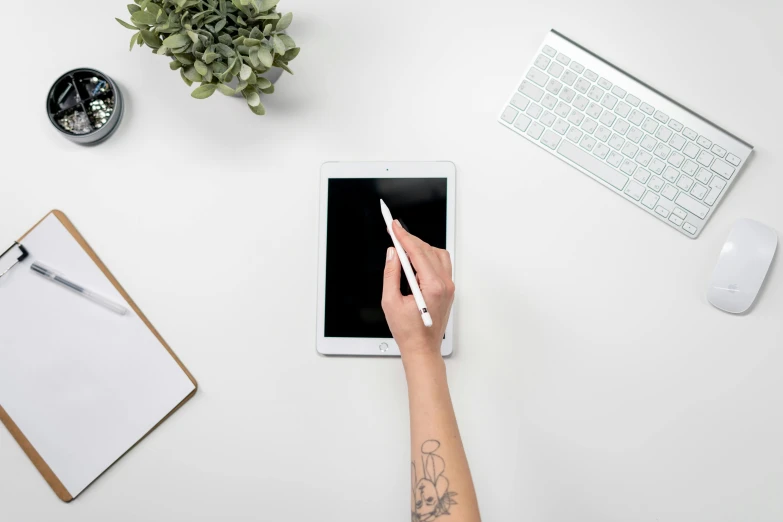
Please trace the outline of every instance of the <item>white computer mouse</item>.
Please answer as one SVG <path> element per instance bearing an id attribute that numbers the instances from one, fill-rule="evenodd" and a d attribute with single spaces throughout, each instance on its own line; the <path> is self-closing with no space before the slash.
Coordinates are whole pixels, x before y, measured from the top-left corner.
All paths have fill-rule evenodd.
<path id="1" fill-rule="evenodd" d="M 736 222 L 722 249 L 707 292 L 708 301 L 717 308 L 727 312 L 737 314 L 746 312 L 754 302 L 762 286 L 774 256 L 778 241 L 776 232 L 771 228 L 761 223 L 748 219 L 741 219 Z"/>

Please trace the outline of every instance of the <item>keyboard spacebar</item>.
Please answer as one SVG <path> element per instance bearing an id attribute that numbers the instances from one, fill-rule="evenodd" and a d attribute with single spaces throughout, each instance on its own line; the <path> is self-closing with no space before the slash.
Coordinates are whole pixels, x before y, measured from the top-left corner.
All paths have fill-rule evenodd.
<path id="1" fill-rule="evenodd" d="M 564 140 L 560 146 L 557 152 L 564 157 L 580 166 L 607 183 L 619 190 L 623 190 L 629 178 L 586 152 L 578 148 L 571 143 Z"/>

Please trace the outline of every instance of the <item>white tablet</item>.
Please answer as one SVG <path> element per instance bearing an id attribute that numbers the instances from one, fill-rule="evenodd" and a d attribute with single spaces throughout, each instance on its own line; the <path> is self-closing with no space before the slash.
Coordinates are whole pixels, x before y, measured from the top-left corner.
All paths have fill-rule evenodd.
<path id="1" fill-rule="evenodd" d="M 380 198 L 385 201 L 395 219 L 399 219 L 410 232 L 430 244 L 450 251 L 454 263 L 455 213 L 455 165 L 450 162 L 383 162 L 352 163 L 331 162 L 322 166 L 321 175 L 317 339 L 317 352 L 326 355 L 399 356 L 400 352 L 387 325 L 381 304 L 386 251 L 392 245 L 380 208 Z M 453 325 L 450 320 L 442 347 L 442 355 L 449 356 L 453 349 Z M 403 275 L 401 285 L 404 293 L 409 293 Z"/>

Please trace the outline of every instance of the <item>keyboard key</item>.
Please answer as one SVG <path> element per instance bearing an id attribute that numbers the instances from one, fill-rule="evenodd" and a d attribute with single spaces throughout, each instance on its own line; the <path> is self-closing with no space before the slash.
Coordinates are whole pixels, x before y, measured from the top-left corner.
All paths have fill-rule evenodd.
<path id="1" fill-rule="evenodd" d="M 550 110 L 554 109 L 558 102 L 557 98 L 548 93 L 541 99 L 541 104 L 546 108 Z"/>
<path id="2" fill-rule="evenodd" d="M 666 184 L 666 185 L 662 191 L 662 195 L 666 198 L 670 200 L 674 200 L 678 193 L 678 190 L 673 186 L 669 184 Z"/>
<path id="3" fill-rule="evenodd" d="M 689 191 L 693 184 L 694 183 L 692 179 L 686 176 L 681 176 L 679 180 L 677 182 L 677 186 L 684 191 Z"/>
<path id="4" fill-rule="evenodd" d="M 657 138 L 664 142 L 668 142 L 673 133 L 669 128 L 662 126 L 660 126 L 655 134 Z"/>
<path id="5" fill-rule="evenodd" d="M 665 218 L 669 216 L 669 211 L 665 208 L 663 206 L 660 206 L 656 207 L 655 212 Z"/>
<path id="6" fill-rule="evenodd" d="M 736 170 L 721 160 L 717 159 L 712 165 L 710 169 L 726 179 L 730 179 Z"/>
<path id="7" fill-rule="evenodd" d="M 682 209 L 675 207 L 672 211 L 672 213 L 683 220 L 687 218 L 687 213 L 682 210 Z"/>
<path id="8" fill-rule="evenodd" d="M 585 79 L 581 77 L 575 82 L 574 87 L 574 89 L 583 94 L 584 94 L 588 91 L 591 86 L 591 83 Z"/>
<path id="9" fill-rule="evenodd" d="M 518 114 L 517 110 L 510 106 L 507 106 L 501 116 L 501 119 L 507 123 L 511 124 L 514 120 Z"/>
<path id="10" fill-rule="evenodd" d="M 637 167 L 635 163 L 628 159 L 624 159 L 620 165 L 620 170 L 629 176 L 633 174 Z"/>
<path id="11" fill-rule="evenodd" d="M 677 120 L 672 119 L 668 122 L 668 126 L 674 130 L 680 133 L 683 129 L 683 124 L 677 121 Z"/>
<path id="12" fill-rule="evenodd" d="M 611 149 L 602 143 L 598 142 L 595 146 L 593 150 L 593 154 L 594 154 L 602 159 L 605 159 Z"/>
<path id="13" fill-rule="evenodd" d="M 727 161 L 735 166 L 739 166 L 741 161 L 740 158 L 732 154 L 728 154 L 726 158 Z"/>
<path id="14" fill-rule="evenodd" d="M 564 70 L 564 67 L 560 64 L 556 62 L 554 62 L 549 66 L 548 73 L 555 78 L 559 78 L 561 74 Z"/>
<path id="15" fill-rule="evenodd" d="M 648 153 L 644 151 L 642 151 L 637 154 L 636 159 L 637 163 L 641 165 L 647 167 L 651 160 L 652 160 L 652 156 Z"/>
<path id="16" fill-rule="evenodd" d="M 681 207 L 690 212 L 699 218 L 704 219 L 707 215 L 710 209 L 704 205 L 685 193 L 679 193 L 675 201 Z"/>
<path id="17" fill-rule="evenodd" d="M 683 223 L 685 221 L 673 213 L 667 218 L 673 223 L 678 226 L 681 226 Z"/>
<path id="18" fill-rule="evenodd" d="M 675 134 L 669 141 L 670 146 L 678 151 L 682 149 L 686 142 L 685 138 L 678 134 Z"/>
<path id="19" fill-rule="evenodd" d="M 542 54 L 537 57 L 537 58 L 534 63 L 536 67 L 537 67 L 543 70 L 546 70 L 549 65 L 551 61 L 552 60 Z"/>
<path id="20" fill-rule="evenodd" d="M 653 209 L 659 200 L 659 196 L 652 192 L 648 191 L 642 199 L 642 204 L 648 208 Z"/>
<path id="21" fill-rule="evenodd" d="M 699 136 L 696 140 L 697 143 L 701 146 L 709 150 L 712 145 L 712 142 L 708 139 L 703 136 Z"/>
<path id="22" fill-rule="evenodd" d="M 711 150 L 717 156 L 721 158 L 723 158 L 726 154 L 726 150 L 716 144 L 714 144 Z"/>
<path id="23" fill-rule="evenodd" d="M 540 101 L 543 95 L 543 91 L 531 83 L 527 81 L 523 81 L 521 85 L 519 86 L 518 91 L 527 96 L 535 101 Z"/>
<path id="24" fill-rule="evenodd" d="M 545 73 L 536 68 L 532 68 L 527 72 L 526 78 L 530 80 L 536 84 L 542 87 L 546 85 L 549 80 L 549 76 Z"/>
<path id="25" fill-rule="evenodd" d="M 559 95 L 559 97 L 569 103 L 573 100 L 576 95 L 576 92 L 569 87 L 565 86 L 562 90 Z"/>
<path id="26" fill-rule="evenodd" d="M 697 228 L 692 224 L 686 221 L 683 225 L 683 229 L 687 231 L 690 235 L 695 235 L 697 231 Z"/>
<path id="27" fill-rule="evenodd" d="M 641 138 L 645 136 L 643 132 L 637 127 L 631 127 L 627 133 L 627 138 L 634 143 L 638 143 L 641 139 Z"/>
<path id="28" fill-rule="evenodd" d="M 565 71 L 560 79 L 565 85 L 570 86 L 574 85 L 575 81 L 579 78 L 577 74 L 572 71 L 568 70 Z"/>
<path id="29" fill-rule="evenodd" d="M 621 149 L 622 154 L 630 158 L 634 158 L 639 149 L 639 147 L 628 141 Z"/>
<path id="30" fill-rule="evenodd" d="M 646 189 L 641 185 L 634 181 L 630 181 L 626 189 L 625 188 L 625 193 L 629 195 L 633 200 L 639 201 L 644 193 Z"/>
<path id="31" fill-rule="evenodd" d="M 608 90 L 612 88 L 612 83 L 610 82 L 606 79 L 602 77 L 597 82 L 599 86 L 600 86 L 604 89 Z"/>
<path id="32" fill-rule="evenodd" d="M 703 168 L 701 168 L 695 176 L 697 180 L 703 184 L 707 185 L 712 178 L 713 174 L 709 171 Z"/>
<path id="33" fill-rule="evenodd" d="M 638 107 L 640 103 L 640 99 L 634 95 L 628 94 L 626 98 L 627 102 L 634 107 Z"/>
<path id="34" fill-rule="evenodd" d="M 581 127 L 584 131 L 590 134 L 594 132 L 598 125 L 595 121 L 589 118 L 587 118 L 582 122 Z"/>
<path id="35" fill-rule="evenodd" d="M 547 111 L 543 111 L 543 115 L 540 116 L 539 121 L 546 126 L 549 127 L 555 122 L 555 116 L 551 113 Z"/>
<path id="36" fill-rule="evenodd" d="M 679 172 L 675 169 L 671 167 L 666 167 L 662 175 L 665 180 L 671 183 L 675 183 L 679 176 Z"/>
<path id="37" fill-rule="evenodd" d="M 651 152 L 655 148 L 658 143 L 659 142 L 652 137 L 653 136 L 645 135 L 640 144 L 646 150 Z"/>
<path id="38" fill-rule="evenodd" d="M 561 140 L 559 136 L 550 130 L 546 130 L 541 138 L 541 142 L 548 147 L 553 150 L 555 149 Z"/>
<path id="39" fill-rule="evenodd" d="M 655 110 L 656 109 L 652 106 L 644 102 L 640 103 L 640 108 L 645 114 L 650 115 L 650 116 L 654 114 Z"/>
<path id="40" fill-rule="evenodd" d="M 655 133 L 659 125 L 656 121 L 648 117 L 642 125 L 642 129 L 651 134 Z"/>
<path id="41" fill-rule="evenodd" d="M 569 67 L 575 71 L 580 74 L 585 70 L 585 67 L 579 63 L 575 61 L 572 61 L 569 66 Z"/>
<path id="42" fill-rule="evenodd" d="M 607 93 L 603 98 L 601 102 L 602 105 L 610 110 L 614 108 L 618 101 L 617 97 L 616 97 L 611 94 Z"/>
<path id="43" fill-rule="evenodd" d="M 719 190 L 712 188 L 709 192 L 705 198 L 704 197 L 704 202 L 710 206 L 714 205 L 718 198 L 720 194 Z"/>
<path id="44" fill-rule="evenodd" d="M 595 139 L 589 136 L 584 136 L 580 144 L 582 148 L 583 148 L 589 152 L 589 151 L 593 150 L 596 144 L 597 143 Z"/>
<path id="45" fill-rule="evenodd" d="M 571 59 L 567 56 L 561 53 L 560 53 L 556 56 L 556 60 L 561 63 L 565 65 L 568 65 L 571 61 Z"/>
<path id="46" fill-rule="evenodd" d="M 566 121 L 561 118 L 558 118 L 553 125 L 552 128 L 554 131 L 561 135 L 565 135 L 565 134 L 570 126 Z"/>
<path id="47" fill-rule="evenodd" d="M 689 128 L 685 127 L 682 131 L 683 135 L 692 141 L 697 139 L 698 135 L 699 134 Z"/>
<path id="48" fill-rule="evenodd" d="M 535 139 L 538 139 L 544 131 L 544 127 L 536 122 L 532 122 L 527 131 L 527 134 Z"/>
<path id="49" fill-rule="evenodd" d="M 619 150 L 623 145 L 625 141 L 622 137 L 615 133 L 614 132 L 608 142 L 609 146 L 617 150 Z"/>
<path id="50" fill-rule="evenodd" d="M 597 119 L 600 115 L 603 110 L 599 105 L 594 102 L 591 102 L 587 108 L 586 113 L 593 118 Z"/>
<path id="51" fill-rule="evenodd" d="M 659 143 L 653 153 L 657 156 L 662 159 L 666 159 L 671 151 L 670 147 L 667 146 L 662 143 Z"/>
<path id="52" fill-rule="evenodd" d="M 532 120 L 527 116 L 522 114 L 516 119 L 516 121 L 513 126 L 522 132 L 525 132 Z"/>
<path id="53" fill-rule="evenodd" d="M 648 171 L 642 168 L 637 168 L 633 178 L 643 184 L 647 182 L 651 175 Z"/>
<path id="54" fill-rule="evenodd" d="M 697 159 L 697 161 L 701 164 L 706 167 L 709 167 L 712 162 L 714 158 L 714 156 L 706 151 L 702 151 L 699 155 Z"/>
<path id="55" fill-rule="evenodd" d="M 605 92 L 601 88 L 596 85 L 593 85 L 588 92 L 587 96 L 594 101 L 599 102 L 602 98 Z"/>
<path id="56" fill-rule="evenodd" d="M 568 121 L 574 125 L 580 125 L 585 118 L 584 114 L 575 109 L 572 109 L 568 117 Z"/>
<path id="57" fill-rule="evenodd" d="M 512 98 L 511 104 L 521 110 L 525 110 L 528 104 L 529 104 L 529 100 L 519 94 L 515 93 Z"/>
<path id="58" fill-rule="evenodd" d="M 595 133 L 596 138 L 603 142 L 607 141 L 611 135 L 611 131 L 605 127 L 603 126 L 599 126 Z"/>
<path id="59" fill-rule="evenodd" d="M 616 118 L 616 116 L 612 113 L 608 111 L 604 111 L 599 119 L 599 121 L 603 124 L 608 127 L 612 126 Z"/>
<path id="60" fill-rule="evenodd" d="M 619 166 L 623 160 L 621 155 L 618 153 L 614 151 L 610 151 L 606 159 L 607 163 L 615 167 L 619 167 Z"/>
<path id="61" fill-rule="evenodd" d="M 554 110 L 555 113 L 563 118 L 567 117 L 571 110 L 570 106 L 563 102 L 559 102 L 557 106 Z"/>
<path id="62" fill-rule="evenodd" d="M 655 191 L 658 192 L 663 188 L 664 184 L 663 180 L 660 178 L 656 176 L 652 176 L 648 182 L 648 186 Z"/>
<path id="63" fill-rule="evenodd" d="M 543 110 L 540 106 L 534 103 L 531 103 L 528 107 L 526 111 L 526 113 L 532 117 L 534 119 L 538 119 L 538 117 L 542 114 Z"/>
<path id="64" fill-rule="evenodd" d="M 558 153 L 575 164 L 581 167 L 618 190 L 623 190 L 628 182 L 628 178 L 624 175 L 608 166 L 601 161 L 583 151 L 567 141 L 563 141 L 558 149 Z"/>
<path id="65" fill-rule="evenodd" d="M 634 109 L 628 117 L 629 121 L 635 125 L 640 126 L 643 122 L 645 118 L 643 114 L 637 110 Z"/>
<path id="66" fill-rule="evenodd" d="M 556 57 L 557 51 L 551 47 L 547 45 L 545 45 L 542 50 L 547 55 L 552 58 Z"/>
<path id="67" fill-rule="evenodd" d="M 680 154 L 677 152 L 672 152 L 667 161 L 669 163 L 679 168 L 682 164 L 685 158 Z"/>
<path id="68" fill-rule="evenodd" d="M 663 162 L 656 158 L 654 158 L 648 163 L 648 168 L 657 174 L 662 174 L 666 166 Z"/>
<path id="69" fill-rule="evenodd" d="M 578 143 L 582 136 L 583 136 L 583 132 L 578 129 L 575 127 L 571 127 L 566 135 L 567 138 L 572 141 L 576 143 Z"/>
<path id="70" fill-rule="evenodd" d="M 615 112 L 622 117 L 625 118 L 627 117 L 631 110 L 630 106 L 624 102 L 619 102 L 615 108 Z"/>
<path id="71" fill-rule="evenodd" d="M 623 99 L 626 95 L 627 93 L 628 92 L 616 85 L 612 88 L 612 93 L 616 95 L 619 99 Z"/>
<path id="72" fill-rule="evenodd" d="M 688 175 L 692 176 L 698 172 L 699 166 L 691 160 L 685 160 L 681 166 L 681 170 Z"/>
<path id="73" fill-rule="evenodd" d="M 585 77 L 592 82 L 595 82 L 599 77 L 596 73 L 588 69 L 584 72 L 584 77 Z"/>
<path id="74" fill-rule="evenodd" d="M 657 120 L 664 124 L 668 122 L 670 117 L 661 111 L 659 110 L 655 112 L 654 117 Z"/>
<path id="75" fill-rule="evenodd" d="M 710 183 L 709 182 L 709 187 L 711 188 L 715 188 L 721 190 L 725 188 L 727 184 L 724 180 L 719 177 L 714 177 Z"/>
<path id="76" fill-rule="evenodd" d="M 704 198 L 708 191 L 708 189 L 703 185 L 696 183 L 691 190 L 691 193 L 696 199 L 701 200 Z"/>
<path id="77" fill-rule="evenodd" d="M 551 79 L 546 86 L 546 90 L 555 95 L 557 95 L 560 90 L 563 86 L 562 83 L 557 80 L 553 79 Z"/>
<path id="78" fill-rule="evenodd" d="M 688 142 L 683 150 L 683 154 L 684 154 L 694 160 L 702 150 L 696 145 L 694 143 Z"/>
<path id="79" fill-rule="evenodd" d="M 589 104 L 589 100 L 583 96 L 579 95 L 578 94 L 574 100 L 573 100 L 572 104 L 577 108 L 582 111 L 584 111 L 588 105 Z"/>

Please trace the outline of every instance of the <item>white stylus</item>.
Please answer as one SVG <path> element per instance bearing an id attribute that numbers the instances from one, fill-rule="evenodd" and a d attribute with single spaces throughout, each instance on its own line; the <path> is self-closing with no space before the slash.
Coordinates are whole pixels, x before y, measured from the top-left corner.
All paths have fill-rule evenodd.
<path id="1" fill-rule="evenodd" d="M 393 229 L 392 224 L 393 220 L 389 209 L 381 198 L 380 203 L 382 213 L 402 267 L 407 279 L 417 306 L 421 314 L 423 322 L 426 327 L 432 327 L 432 319 L 429 313 L 408 257 L 395 235 Z"/>

